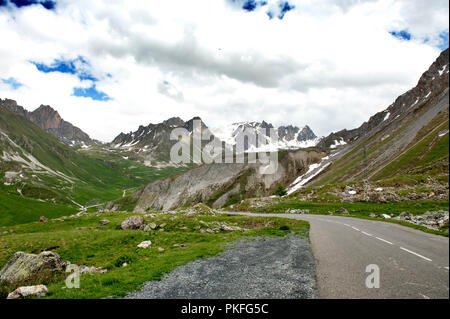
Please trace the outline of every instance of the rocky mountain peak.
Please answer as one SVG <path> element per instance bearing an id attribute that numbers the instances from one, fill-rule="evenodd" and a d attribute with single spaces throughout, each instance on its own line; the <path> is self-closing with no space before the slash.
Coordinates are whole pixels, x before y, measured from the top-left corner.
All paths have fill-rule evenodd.
<path id="1" fill-rule="evenodd" d="M 27 111 L 26 109 L 19 105 L 14 100 L 6 99 L 4 100 L 0 99 L 0 105 L 20 115 L 25 117 L 32 122 L 56 137 L 66 144 L 73 146 L 85 146 L 99 143 L 99 142 L 91 139 L 88 134 L 84 133 L 82 130 L 61 118 L 58 112 L 49 105 L 40 105 L 37 109 L 32 112 Z"/>
<path id="2" fill-rule="evenodd" d="M 53 129 L 58 129 L 61 125 L 63 121 L 61 117 L 58 112 L 48 105 L 42 105 L 30 114 L 33 122 L 42 128 L 46 130 Z"/>
<path id="3" fill-rule="evenodd" d="M 194 121 L 200 121 L 201 129 L 204 129 L 208 127 L 206 125 L 199 116 L 196 116 L 191 119 L 192 120 L 187 121 L 183 127 L 187 129 L 190 132 L 192 132 L 194 128 Z"/>
<path id="4" fill-rule="evenodd" d="M 185 125 L 185 123 L 181 118 L 177 117 L 173 117 L 166 120 L 162 123 L 165 125 L 176 127 L 180 127 Z"/>

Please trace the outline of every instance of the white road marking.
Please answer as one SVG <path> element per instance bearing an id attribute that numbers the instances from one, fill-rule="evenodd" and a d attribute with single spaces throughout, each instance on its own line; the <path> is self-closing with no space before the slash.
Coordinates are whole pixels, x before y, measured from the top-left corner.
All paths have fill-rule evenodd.
<path id="1" fill-rule="evenodd" d="M 368 236 L 372 237 L 372 235 L 366 232 L 362 231 L 361 230 L 362 233 Z"/>
<path id="2" fill-rule="evenodd" d="M 374 237 L 379 240 L 387 243 L 391 245 L 393 245 L 393 243 L 379 237 Z"/>
<path id="3" fill-rule="evenodd" d="M 428 261 L 432 261 L 432 260 L 419 254 L 405 248 L 401 247 L 399 248 L 410 253 L 424 259 Z"/>
<path id="4" fill-rule="evenodd" d="M 449 267 L 443 267 L 448 270 L 449 270 Z"/>
<path id="5" fill-rule="evenodd" d="M 352 226 L 352 230 L 353 229 L 357 231 L 361 231 L 357 228 Z"/>
<path id="6" fill-rule="evenodd" d="M 345 226 L 350 227 L 352 226 L 349 225 L 344 223 Z"/>

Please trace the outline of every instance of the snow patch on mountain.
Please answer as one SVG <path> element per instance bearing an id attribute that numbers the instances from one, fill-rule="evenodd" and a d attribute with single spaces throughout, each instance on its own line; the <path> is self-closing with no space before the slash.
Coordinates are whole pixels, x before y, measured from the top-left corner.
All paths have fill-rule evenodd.
<path id="1" fill-rule="evenodd" d="M 304 174 L 300 175 L 290 186 L 287 191 L 288 196 L 289 195 L 299 190 L 300 189 L 307 183 L 321 172 L 327 167 L 331 164 L 331 162 L 323 159 L 320 163 L 312 164 L 309 166 L 308 171 Z"/>
<path id="2" fill-rule="evenodd" d="M 270 124 L 264 122 L 238 122 L 227 126 L 215 128 L 210 128 L 211 133 L 220 140 L 231 146 L 236 146 L 239 141 L 244 141 L 244 136 L 248 137 L 247 141 L 248 145 L 244 148 L 246 152 L 271 152 L 286 149 L 295 149 L 312 147 L 316 146 L 319 140 L 307 126 L 300 128 L 291 126 L 275 128 Z M 257 139 L 262 140 L 257 142 Z M 272 129 L 272 135 L 270 132 Z"/>
<path id="3" fill-rule="evenodd" d="M 339 146 L 345 145 L 347 144 L 342 137 L 340 140 L 336 140 L 335 139 L 334 144 L 330 145 L 330 148 L 334 149 L 335 148 Z"/>

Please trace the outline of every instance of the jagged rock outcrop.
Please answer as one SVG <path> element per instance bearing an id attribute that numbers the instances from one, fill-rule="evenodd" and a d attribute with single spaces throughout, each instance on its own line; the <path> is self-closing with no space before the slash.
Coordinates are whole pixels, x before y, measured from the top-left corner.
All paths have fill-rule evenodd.
<path id="1" fill-rule="evenodd" d="M 165 161 L 169 161 L 171 147 L 179 141 L 176 140 L 171 140 L 170 137 L 172 130 L 179 128 L 184 128 L 190 133 L 192 133 L 194 129 L 194 121 L 198 121 L 198 127 L 195 127 L 202 133 L 206 133 L 207 127 L 200 117 L 195 117 L 186 122 L 178 117 L 174 117 L 157 124 L 150 124 L 147 126 L 139 126 L 138 131 L 127 133 L 120 133 L 110 144 L 115 148 L 135 150 L 140 153 L 142 152 L 147 153 L 150 160 Z M 202 146 L 208 142 L 206 141 L 202 141 Z"/>
<path id="2" fill-rule="evenodd" d="M 283 139 L 287 141 L 297 140 L 298 141 L 303 141 L 312 140 L 316 138 L 318 138 L 317 137 L 308 125 L 307 125 L 301 129 L 295 126 L 290 125 L 288 126 L 280 126 L 278 129 L 278 135 L 280 139 Z"/>
<path id="3" fill-rule="evenodd" d="M 101 143 L 90 138 L 89 135 L 82 131 L 82 130 L 61 118 L 58 112 L 48 105 L 42 105 L 31 113 L 22 107 L 23 106 L 18 105 L 16 101 L 8 99 L 0 100 L 0 106 L 5 107 L 14 112 L 25 117 L 63 142 L 72 146 L 86 146 Z"/>

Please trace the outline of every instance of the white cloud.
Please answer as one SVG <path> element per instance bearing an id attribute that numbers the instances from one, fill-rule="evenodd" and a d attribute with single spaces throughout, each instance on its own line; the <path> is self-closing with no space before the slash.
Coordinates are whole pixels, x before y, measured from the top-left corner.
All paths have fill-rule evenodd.
<path id="1" fill-rule="evenodd" d="M 18 9 L 0 8 L 0 38 L 5 45 L 0 46 L 0 79 L 14 78 L 24 85 L 15 90 L 6 85 L 0 85 L 0 97 L 16 99 L 23 106 L 31 110 L 42 104 L 50 104 L 60 112 L 62 117 L 83 129 L 94 138 L 109 141 L 122 131 L 135 130 L 139 125 L 160 122 L 173 115 L 187 119 L 199 114 L 209 126 L 218 126 L 245 120 L 265 120 L 274 124 L 308 125 L 320 136 L 340 129 L 356 127 L 376 112 L 385 109 L 400 94 L 415 85 L 420 75 L 438 56 L 439 33 L 448 29 L 448 1 L 330 0 L 288 1 L 296 7 L 281 19 L 268 19 L 266 6 L 249 13 L 232 5 L 228 0 L 166 1 L 80 1 L 59 0 L 55 11 L 46 10 L 40 5 Z M 57 58 L 73 59 L 83 56 L 92 66 L 91 72 L 98 80 L 96 88 L 113 98 L 105 102 L 72 96 L 74 87 L 91 87 L 91 81 L 81 81 L 76 75 L 39 72 L 29 60 L 50 64 Z M 388 34 L 393 30 L 406 30 L 412 34 L 412 41 L 401 41 Z"/>

